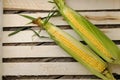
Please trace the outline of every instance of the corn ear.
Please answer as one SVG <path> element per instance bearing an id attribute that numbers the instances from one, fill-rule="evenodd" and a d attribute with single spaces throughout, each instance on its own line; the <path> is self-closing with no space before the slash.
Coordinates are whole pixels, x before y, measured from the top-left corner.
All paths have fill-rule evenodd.
<path id="1" fill-rule="evenodd" d="M 59 11 L 67 22 L 68 22 L 75 31 L 89 46 L 92 49 L 100 56 L 105 60 L 110 63 L 119 64 L 120 64 L 120 50 L 115 44 L 112 40 L 111 40 L 101 31 L 95 26 L 85 18 L 81 15 L 69 7 L 65 4 L 64 0 L 53 0 L 54 2 L 57 6 Z"/>
<path id="2" fill-rule="evenodd" d="M 109 71 L 107 68 L 108 66 L 104 60 L 103 60 L 98 56 L 91 50 L 87 47 L 78 41 L 70 35 L 64 31 L 60 29 L 52 24 L 48 22 L 45 25 L 44 23 L 45 21 L 40 19 L 39 17 L 38 19 L 37 19 L 33 21 L 34 23 L 35 24 L 36 24 L 41 27 L 42 25 L 43 27 L 54 41 L 63 49 L 75 59 L 84 66 L 95 75 L 104 80 L 115 80 L 113 76 Z"/>

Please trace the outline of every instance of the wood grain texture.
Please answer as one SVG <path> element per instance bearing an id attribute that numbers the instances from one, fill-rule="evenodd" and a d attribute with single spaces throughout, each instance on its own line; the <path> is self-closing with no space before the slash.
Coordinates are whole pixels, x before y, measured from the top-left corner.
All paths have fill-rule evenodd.
<path id="1" fill-rule="evenodd" d="M 46 45 L 42 46 L 43 45 L 39 46 L 3 46 L 3 58 L 34 58 L 38 57 L 36 58 L 40 57 L 38 58 L 49 57 L 72 57 L 69 55 L 63 50 L 58 46 L 56 45 L 48 45 L 44 46 Z M 120 49 L 120 45 L 118 45 L 119 47 Z"/>
<path id="2" fill-rule="evenodd" d="M 10 37 L 7 35 L 9 34 L 14 31 L 4 31 L 3 34 L 3 41 L 2 39 L 3 43 L 18 43 L 33 42 L 52 42 L 54 41 L 49 38 L 41 38 L 41 39 L 36 36 L 35 37 L 31 37 L 35 34 L 31 31 L 22 31 L 18 33 L 17 34 Z M 102 29 L 102 30 L 110 39 L 115 40 L 120 40 L 120 34 L 119 36 L 120 32 L 120 28 L 115 28 L 111 29 Z M 68 30 L 64 30 L 67 32 L 71 35 L 75 37 L 77 40 L 81 40 L 79 36 L 72 30 L 70 29 L 66 29 Z M 39 34 L 42 36 L 50 37 L 49 36 L 45 31 L 44 31 L 43 31 Z"/>
<path id="3" fill-rule="evenodd" d="M 112 9 L 120 9 L 120 0 L 99 0 L 101 1 L 95 0 L 76 0 L 78 1 L 70 0 L 72 1 L 66 0 L 67 4 L 71 7 L 76 10 L 104 10 L 109 9 L 107 10 Z M 48 3 L 48 0 L 4 0 L 4 9 L 9 10 L 51 10 L 53 6 L 52 4 Z M 109 1 L 109 5 L 108 3 Z"/>
<path id="4" fill-rule="evenodd" d="M 100 25 L 101 24 L 110 24 L 108 25 L 113 24 L 119 24 L 120 22 L 120 12 L 118 12 L 120 11 L 116 12 L 110 11 L 112 12 L 79 12 L 94 24 Z M 5 27 L 9 27 L 7 26 L 12 27 L 19 27 L 24 26 L 22 27 L 27 26 L 36 26 L 32 24 L 28 25 L 25 25 L 29 22 L 31 21 L 27 19 L 22 17 L 18 14 L 4 14 L 3 18 L 4 16 L 3 26 Z M 51 18 L 50 21 L 51 22 L 56 25 L 69 25 L 65 22 L 67 21 L 64 21 L 62 17 L 53 17 L 55 18 Z M 45 17 L 49 14 L 47 13 L 32 13 L 30 14 L 25 14 L 31 16 L 38 18 L 36 17 Z"/>
<path id="5" fill-rule="evenodd" d="M 49 39 L 40 39 L 37 37 L 32 38 L 33 32 L 28 30 L 24 31 L 22 31 L 14 36 L 8 37 L 8 34 L 12 32 L 7 30 L 15 29 L 17 27 L 22 27 L 35 26 L 37 25 L 29 24 L 31 25 L 26 25 L 30 20 L 24 18 L 20 16 L 19 17 L 19 12 L 22 11 L 28 15 L 35 17 L 43 17 L 47 16 L 50 10 L 52 9 L 53 5 L 49 3 L 48 4 L 48 0 L 4 0 L 4 9 L 8 13 L 3 15 L 3 27 L 8 31 L 3 31 L 3 37 L 2 39 L 3 43 L 7 44 L 8 43 L 13 44 L 20 43 L 24 44 L 25 43 L 30 44 L 28 45 L 17 45 L 19 46 L 12 45 L 2 46 L 3 54 L 3 59 L 9 59 L 7 60 L 13 59 L 15 60 L 13 61 L 3 62 L 3 68 L 4 66 L 3 72 L 3 76 L 16 76 L 20 78 L 18 79 L 11 79 L 11 80 L 57 80 L 52 78 L 46 79 L 41 79 L 39 76 L 39 79 L 38 78 L 37 76 L 48 75 L 75 75 L 93 75 L 80 64 L 76 62 L 69 61 L 69 62 L 42 62 L 32 61 L 33 60 L 37 58 L 71 58 L 71 56 L 69 55 L 58 46 L 56 45 L 48 45 L 32 46 L 30 45 L 31 43 L 48 42 L 53 42 L 53 40 Z M 120 28 L 110 28 L 112 27 L 120 24 L 120 0 L 70 0 L 66 0 L 67 4 L 71 7 L 79 12 L 94 24 L 97 25 L 108 25 L 109 28 L 104 29 L 106 28 L 101 29 L 110 39 L 119 41 L 120 42 Z M 58 26 L 68 26 L 68 25 L 64 20 L 62 17 L 55 17 L 50 19 L 51 20 L 49 21 Z M 118 73 L 116 74 L 120 75 L 120 65 L 111 65 L 112 71 L 114 73 Z M 73 36 L 78 40 L 82 41 L 75 32 L 71 29 L 64 29 L 65 31 L 69 33 Z M 88 77 L 83 77 L 86 79 L 69 79 L 67 76 L 67 79 L 56 79 L 59 80 L 101 80 L 99 79 L 88 79 Z M 37 77 L 35 79 L 31 78 L 28 78 L 24 79 L 19 76 L 35 76 Z M 41 36 L 46 36 L 50 37 L 49 36 L 44 30 L 41 32 Z M 25 59 L 25 61 L 21 61 L 17 62 L 15 59 L 19 59 L 21 58 Z M 31 59 L 31 61 L 32 62 L 26 62 L 26 58 L 27 59 Z M 17 14 L 13 14 L 16 10 Z M 9 13 L 10 10 L 13 13 Z M 116 45 L 120 47 L 120 44 Z"/>
<path id="6" fill-rule="evenodd" d="M 37 62 L 39 63 L 35 62 L 37 63 L 3 63 L 4 70 L 3 75 L 84 75 L 82 74 L 87 75 L 91 75 L 91 73 L 87 70 L 83 66 L 76 62 L 45 62 L 47 63 L 43 62 L 44 63 L 40 62 L 42 63 Z M 111 65 L 112 72 L 115 73 L 120 74 L 120 65 L 113 65 L 112 67 Z"/>

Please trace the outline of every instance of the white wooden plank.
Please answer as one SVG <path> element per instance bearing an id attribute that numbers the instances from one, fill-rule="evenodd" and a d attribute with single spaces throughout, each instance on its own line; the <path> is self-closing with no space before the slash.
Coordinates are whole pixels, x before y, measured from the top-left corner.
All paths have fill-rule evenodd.
<path id="1" fill-rule="evenodd" d="M 50 46 L 3 46 L 3 58 L 30 58 L 43 57 L 41 58 L 46 57 L 70 57 L 68 54 L 59 47 L 56 45 L 50 45 L 52 46 L 48 45 Z M 120 45 L 118 45 L 119 46 L 120 48 Z"/>
<path id="2" fill-rule="evenodd" d="M 4 46 L 3 49 L 3 58 L 15 58 L 22 57 L 20 58 L 24 57 L 22 58 L 33 57 L 71 57 L 67 54 L 66 53 L 66 52 L 61 49 L 59 49 L 61 48 L 55 45 L 51 45 L 53 46 Z"/>
<path id="3" fill-rule="evenodd" d="M 13 9 L 17 10 L 15 9 L 20 10 L 48 10 L 52 9 L 53 5 L 49 3 L 48 4 L 48 0 L 4 0 L 4 9 L 11 9 L 9 10 Z"/>
<path id="4" fill-rule="evenodd" d="M 120 24 L 120 12 L 119 11 L 117 12 L 110 11 L 112 12 L 82 12 L 80 13 L 93 23 L 96 24 Z M 29 22 L 31 21 L 27 19 L 20 16 L 21 15 L 15 14 L 4 14 L 4 19 L 3 23 L 4 27 L 13 27 L 28 26 L 36 26 L 32 24 L 28 25 L 24 25 Z M 54 17 L 56 18 L 51 18 L 50 22 L 51 22 L 56 25 L 69 25 L 61 18 L 63 17 Z M 38 18 L 36 17 L 44 17 L 48 15 L 48 13 L 34 13 L 32 14 L 25 14 L 31 16 Z"/>
<path id="5" fill-rule="evenodd" d="M 31 31 L 22 31 L 19 33 L 17 33 L 17 34 L 10 37 L 8 37 L 8 34 L 12 32 L 13 31 L 4 31 L 3 34 L 3 43 L 18 43 L 23 42 L 21 43 L 30 42 L 51 42 L 53 41 L 49 38 L 43 38 L 39 39 L 38 37 L 33 37 L 32 39 L 32 37 L 34 33 Z M 120 28 L 115 28 L 111 29 L 102 29 L 102 30 L 110 39 L 115 40 L 120 40 L 120 34 L 119 36 L 120 32 Z M 64 30 L 73 36 L 78 40 L 81 40 L 79 37 L 73 30 L 67 29 L 68 30 Z M 40 36 L 45 36 L 49 37 L 49 35 L 44 31 L 43 30 L 40 34 L 42 35 Z"/>
<path id="6" fill-rule="evenodd" d="M 118 0 L 99 0 L 101 1 L 95 0 L 76 0 L 78 1 L 70 0 L 72 1 L 66 0 L 66 3 L 73 8 L 77 10 L 96 10 L 111 9 L 120 9 L 120 1 Z M 50 10 L 53 6 L 52 4 L 48 3 L 48 0 L 4 0 L 4 8 L 10 10 L 8 9 L 12 10 L 10 9 L 17 10 Z"/>
<path id="7" fill-rule="evenodd" d="M 3 63 L 4 69 L 3 75 L 84 75 L 82 74 L 87 75 L 91 75 L 91 73 L 83 67 L 83 66 L 76 62 L 49 62 L 43 63 L 45 62 L 41 63 L 38 62 L 34 63 Z M 113 73 L 115 73 L 120 74 L 120 65 L 113 65 L 111 68 Z"/>

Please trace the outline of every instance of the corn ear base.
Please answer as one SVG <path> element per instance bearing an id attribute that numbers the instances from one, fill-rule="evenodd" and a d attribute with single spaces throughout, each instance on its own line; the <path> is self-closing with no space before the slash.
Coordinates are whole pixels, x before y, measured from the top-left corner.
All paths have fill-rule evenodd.
<path id="1" fill-rule="evenodd" d="M 104 80 L 115 80 L 113 76 L 109 71 L 107 68 L 108 67 L 105 61 L 104 61 L 91 50 L 89 48 L 78 41 L 70 35 L 57 27 L 52 24 L 48 22 L 44 25 L 44 21 L 39 18 L 37 19 L 33 22 L 39 26 L 43 26 L 43 27 L 55 42 L 70 55 L 80 63 L 84 66 L 91 72 L 95 75 Z"/>
<path id="2" fill-rule="evenodd" d="M 71 25 L 71 26 L 78 34 L 89 46 L 92 49 L 100 56 L 105 60 L 110 63 L 116 64 L 120 64 L 120 50 L 115 44 L 112 40 L 111 40 L 101 31 L 95 26 L 85 18 L 81 15 L 79 14 L 75 11 L 69 7 L 65 4 L 64 0 L 53 0 L 54 2 L 57 6 L 59 11 L 67 22 L 69 22 L 67 23 Z"/>

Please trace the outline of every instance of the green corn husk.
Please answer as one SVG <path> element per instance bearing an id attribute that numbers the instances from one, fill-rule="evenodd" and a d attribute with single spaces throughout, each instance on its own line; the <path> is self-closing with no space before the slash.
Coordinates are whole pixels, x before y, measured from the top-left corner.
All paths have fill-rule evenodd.
<path id="1" fill-rule="evenodd" d="M 100 56 L 105 60 L 110 63 L 116 64 L 120 64 L 120 50 L 115 44 L 112 40 L 111 40 L 101 31 L 94 25 L 81 15 L 74 10 L 70 8 L 70 7 L 65 4 L 64 0 L 53 0 L 54 2 L 57 6 L 59 11 L 66 21 L 67 23 L 71 25 L 71 26 L 75 31 L 89 46 L 92 50 L 93 50 Z"/>
<path id="2" fill-rule="evenodd" d="M 64 31 L 52 24 L 48 22 L 47 21 L 47 24 L 45 20 L 41 20 L 40 18 L 34 20 L 34 18 L 23 15 L 21 15 L 29 19 L 33 20 L 33 23 L 38 25 L 40 27 L 42 26 L 50 36 L 56 43 L 57 44 L 64 50 L 69 54 L 80 63 L 95 75 L 104 80 L 115 80 L 115 79 L 111 73 L 109 72 L 107 63 L 103 60 L 91 50 L 86 46 L 81 43 L 70 35 Z"/>

